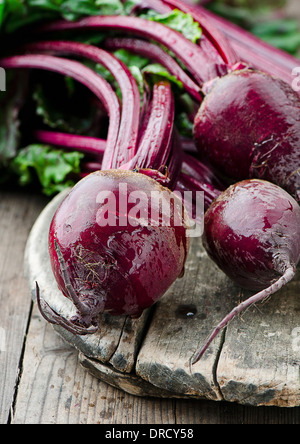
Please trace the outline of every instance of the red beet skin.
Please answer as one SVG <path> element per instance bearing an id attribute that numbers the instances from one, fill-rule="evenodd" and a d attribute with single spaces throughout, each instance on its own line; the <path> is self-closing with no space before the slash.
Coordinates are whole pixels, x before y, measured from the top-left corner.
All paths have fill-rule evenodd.
<path id="1" fill-rule="evenodd" d="M 259 178 L 273 182 L 285 189 L 300 203 L 300 102 L 298 94 L 285 82 L 258 71 L 245 70 L 234 72 L 219 79 L 204 100 L 195 119 L 194 132 L 196 143 L 202 156 L 207 157 L 212 164 L 225 175 L 238 180 L 250 178 Z"/>
<path id="2" fill-rule="evenodd" d="M 205 248 L 209 255 L 222 270 L 234 281 L 241 286 L 258 292 L 235 307 L 219 322 L 200 349 L 195 353 L 192 359 L 192 365 L 200 360 L 211 343 L 220 331 L 232 320 L 243 311 L 252 305 L 262 301 L 281 289 L 295 277 L 296 267 L 300 258 L 300 208 L 297 202 L 286 192 L 275 184 L 256 179 L 242 181 L 230 187 L 219 196 L 212 204 L 205 215 L 203 243 Z"/>
<path id="3" fill-rule="evenodd" d="M 186 237 L 185 212 L 181 218 L 182 226 L 175 226 L 173 218 L 181 215 L 182 205 L 178 198 L 172 213 L 170 226 L 162 226 L 160 219 L 155 212 L 151 220 L 150 196 L 152 191 L 167 193 L 166 196 L 174 195 L 167 189 L 162 187 L 154 180 L 142 174 L 130 171 L 110 170 L 92 173 L 74 187 L 58 209 L 51 224 L 49 236 L 49 249 L 52 268 L 59 287 L 65 296 L 70 298 L 63 275 L 61 262 L 55 246 L 55 241 L 59 245 L 71 284 L 81 304 L 87 307 L 87 317 L 78 312 L 77 324 L 89 327 L 102 312 L 106 311 L 116 315 L 123 314 L 137 316 L 145 309 L 157 301 L 182 272 L 190 243 Z M 112 192 L 116 199 L 116 207 L 108 207 L 106 197 Z M 135 211 L 137 203 L 146 210 L 143 216 Z M 120 184 L 127 187 L 127 192 L 122 192 L 119 206 Z M 136 196 L 132 192 L 144 193 L 142 200 L 136 200 Z M 145 226 L 147 220 L 155 224 L 160 226 Z M 108 218 L 116 226 L 105 225 Z"/>
<path id="4" fill-rule="evenodd" d="M 300 258 L 300 208 L 296 201 L 286 192 L 276 185 L 255 179 L 240 182 L 230 187 L 213 202 L 205 216 L 205 225 L 203 241 L 208 254 L 227 275 L 242 287 L 259 291 L 267 287 L 284 274 L 288 267 L 295 268 Z"/>

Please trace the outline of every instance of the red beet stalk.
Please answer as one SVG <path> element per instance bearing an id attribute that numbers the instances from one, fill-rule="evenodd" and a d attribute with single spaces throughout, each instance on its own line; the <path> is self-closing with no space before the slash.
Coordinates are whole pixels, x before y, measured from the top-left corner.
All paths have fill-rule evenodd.
<path id="1" fill-rule="evenodd" d="M 128 169 L 143 168 L 159 169 L 161 166 L 165 165 L 170 153 L 173 132 L 174 110 L 174 101 L 170 83 L 161 81 L 155 84 L 153 88 L 153 97 L 150 108 L 150 113 L 146 129 L 145 129 L 139 144 L 137 155 L 127 165 Z"/>
<path id="2" fill-rule="evenodd" d="M 50 41 L 31 44 L 27 47 L 31 50 L 42 51 L 49 51 L 57 55 L 65 55 L 65 54 L 83 57 L 87 58 L 106 67 L 112 74 L 115 78 L 121 90 L 122 96 L 122 111 L 118 139 L 116 146 L 105 150 L 103 161 L 103 169 L 108 169 L 117 168 L 124 163 L 128 162 L 134 155 L 137 149 L 137 142 L 140 119 L 140 94 L 135 80 L 126 65 L 117 58 L 108 52 L 91 45 L 82 44 L 77 42 L 61 41 Z"/>
<path id="3" fill-rule="evenodd" d="M 187 191 L 200 192 L 204 192 L 204 210 L 206 211 L 212 203 L 221 193 L 226 187 L 216 176 L 210 167 L 209 167 L 194 157 L 186 153 L 183 153 L 181 173 L 176 184 L 176 190 L 182 192 Z M 195 193 L 193 196 L 193 205 L 196 205 Z M 193 218 L 195 217 L 195 213 L 193 210 Z"/>
<path id="4" fill-rule="evenodd" d="M 115 38 L 108 38 L 105 42 L 105 47 L 110 50 L 125 49 L 136 54 L 146 57 L 162 65 L 183 84 L 184 89 L 198 102 L 201 103 L 202 99 L 199 86 L 191 79 L 174 59 L 165 51 L 161 47 L 144 40 L 133 38 L 124 38 L 119 37 Z"/>
<path id="5" fill-rule="evenodd" d="M 299 65 L 299 60 L 286 52 L 272 46 L 247 31 L 199 6 L 194 6 L 193 8 L 219 28 L 227 37 L 231 44 L 235 49 L 240 58 L 246 62 L 253 64 L 257 68 L 267 72 L 272 75 L 277 75 L 282 78 L 282 75 L 291 77 L 291 73 L 294 68 Z"/>
<path id="6" fill-rule="evenodd" d="M 102 158 L 106 147 L 106 140 L 91 137 L 59 132 L 43 130 L 38 130 L 33 133 L 34 138 L 39 142 L 47 144 L 54 145 L 65 148 L 73 150 L 77 150 L 85 154 L 92 155 Z"/>
<path id="7" fill-rule="evenodd" d="M 164 0 L 161 2 L 166 9 L 171 5 L 183 11 L 189 12 L 196 22 L 197 20 L 202 27 L 204 22 L 209 23 L 220 31 L 226 38 L 232 48 L 237 55 L 238 59 L 245 62 L 255 68 L 263 71 L 271 75 L 276 76 L 291 84 L 295 78 L 292 73 L 294 68 L 299 66 L 299 60 L 286 52 L 272 46 L 252 34 L 232 23 L 218 16 L 198 5 L 191 4 L 180 0 Z M 152 8 L 157 10 L 157 6 L 153 4 Z M 234 64 L 234 59 L 230 59 L 232 64 Z"/>
<path id="8" fill-rule="evenodd" d="M 110 118 L 106 148 L 109 152 L 113 152 L 117 142 L 120 122 L 120 109 L 117 97 L 112 88 L 105 80 L 91 69 L 76 61 L 55 57 L 50 55 L 30 54 L 28 55 L 21 55 L 4 58 L 0 60 L 0 64 L 4 69 L 17 68 L 33 68 L 56 72 L 65 76 L 69 76 L 83 84 L 93 92 L 104 105 Z"/>
<path id="9" fill-rule="evenodd" d="M 129 162 L 121 166 L 121 169 L 126 169 L 138 171 L 153 178 L 163 185 L 171 189 L 175 186 L 181 167 L 182 160 L 181 151 L 182 151 L 180 139 L 174 131 L 174 117 L 175 113 L 174 106 L 174 100 L 170 83 L 166 81 L 158 81 L 153 88 L 153 96 L 143 127 L 143 132 L 140 139 L 137 155 Z"/>
<path id="10" fill-rule="evenodd" d="M 115 16 L 92 16 L 73 22 L 61 20 L 50 24 L 47 24 L 39 28 L 40 32 L 60 31 L 86 29 L 112 30 L 113 29 L 129 33 L 133 33 L 147 39 L 152 39 L 170 49 L 186 67 L 200 86 L 204 83 L 214 78 L 219 75 L 224 75 L 227 71 L 227 67 L 224 63 L 223 59 L 206 38 L 202 38 L 198 46 L 191 42 L 180 33 L 156 22 L 134 17 L 126 16 L 118 16 L 117 21 Z"/>
<path id="11" fill-rule="evenodd" d="M 184 152 L 182 166 L 182 170 L 185 174 L 190 176 L 196 180 L 209 184 L 215 187 L 219 190 L 225 190 L 225 186 L 216 175 L 213 171 L 211 167 L 205 164 L 194 157 Z"/>
<path id="12" fill-rule="evenodd" d="M 171 11 L 175 8 L 180 10 L 191 15 L 197 23 L 198 22 L 203 32 L 203 33 L 212 44 L 220 55 L 225 63 L 229 65 L 233 65 L 238 62 L 237 56 L 232 47 L 223 33 L 219 32 L 218 27 L 214 24 L 212 20 L 207 19 L 207 17 L 199 11 L 198 11 L 196 6 L 187 2 L 180 0 L 161 0 L 161 6 L 159 6 L 157 0 L 147 0 L 148 6 L 160 13 L 164 12 L 167 13 Z"/>

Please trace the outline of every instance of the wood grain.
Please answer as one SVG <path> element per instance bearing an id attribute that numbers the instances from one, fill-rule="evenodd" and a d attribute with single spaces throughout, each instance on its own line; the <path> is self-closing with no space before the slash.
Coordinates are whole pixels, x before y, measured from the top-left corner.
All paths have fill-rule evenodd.
<path id="1" fill-rule="evenodd" d="M 14 396 L 15 387 L 19 373 L 19 367 L 26 329 L 31 308 L 31 301 L 30 294 L 26 291 L 27 285 L 23 271 L 23 254 L 29 232 L 37 216 L 46 202 L 46 199 L 34 194 L 30 196 L 19 192 L 9 191 L 1 191 L 0 196 L 0 231 L 1 235 L 0 256 L 0 355 L 0 423 L 6 422 L 9 416 Z"/>
<path id="2" fill-rule="evenodd" d="M 145 422 L 154 423 L 174 423 L 174 417 L 172 401 L 166 400 L 150 400 L 136 397 L 115 389 L 94 377 L 79 365 L 77 351 L 61 339 L 59 335 L 40 316 L 35 307 L 32 317 L 23 366 L 23 373 L 17 397 L 13 424 L 82 424 L 141 423 Z"/>
<path id="3" fill-rule="evenodd" d="M 300 300 L 299 296 L 300 282 L 300 269 L 295 279 L 288 285 L 264 303 L 250 309 L 239 319 L 227 328 L 226 338 L 217 368 L 217 376 L 222 394 L 226 400 L 252 405 L 273 405 L 281 407 L 291 407 L 300 405 L 300 382 L 299 378 L 300 362 Z M 248 385 L 244 383 L 248 380 Z"/>
<path id="4" fill-rule="evenodd" d="M 300 408 L 248 407 L 233 403 L 208 401 L 153 398 L 134 396 L 105 383 L 94 377 L 86 370 L 79 365 L 77 352 L 57 335 L 53 328 L 44 321 L 34 307 L 33 314 L 29 330 L 24 359 L 22 376 L 18 389 L 13 424 L 157 424 L 300 424 Z"/>
<path id="5" fill-rule="evenodd" d="M 47 200 L 34 194 L 2 190 L 0 204 L 2 242 L 0 244 L 0 325 L 7 325 L 5 345 L 15 344 L 7 347 L 5 352 L 0 352 L 0 362 L 1 424 L 8 423 L 12 411 L 12 422 L 17 424 L 42 423 L 131 424 L 300 424 L 300 408 L 254 407 L 235 403 L 188 399 L 164 399 L 132 396 L 101 381 L 81 367 L 76 351 L 68 346 L 40 316 L 34 307 L 33 315 L 30 319 L 31 294 L 25 280 L 21 272 L 25 245 L 31 226 Z M 247 312 L 242 321 L 243 326 L 249 323 L 251 312 Z M 29 329 L 26 338 L 24 332 L 29 321 Z M 269 303 L 258 308 L 264 311 Z"/>

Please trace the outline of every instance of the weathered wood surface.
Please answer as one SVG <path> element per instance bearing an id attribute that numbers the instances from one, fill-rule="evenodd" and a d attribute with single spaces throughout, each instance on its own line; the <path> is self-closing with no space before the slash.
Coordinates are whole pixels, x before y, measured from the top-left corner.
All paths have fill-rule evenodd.
<path id="1" fill-rule="evenodd" d="M 31 308 L 31 297 L 27 290 L 27 284 L 23 272 L 23 257 L 26 241 L 30 230 L 43 205 L 46 200 L 40 196 L 28 195 L 12 191 L 8 192 L 1 191 L 0 196 L 0 231 L 1 235 L 0 250 L 0 371 L 0 423 L 7 421 L 13 401 L 19 369 L 19 364 L 23 346 L 26 329 Z"/>
<path id="2" fill-rule="evenodd" d="M 88 371 L 80 365 L 77 351 L 73 347 L 66 344 L 53 329 L 39 316 L 35 304 L 32 313 L 30 292 L 24 277 L 21 272 L 25 245 L 30 228 L 47 201 L 41 196 L 30 193 L 7 191 L 2 191 L 0 196 L 1 230 L 0 255 L 0 324 L 6 332 L 1 338 L 0 365 L 0 423 L 29 424 L 60 424 L 79 424 L 211 424 L 300 424 L 300 408 L 251 407 L 233 403 L 188 399 L 151 398 L 131 395 L 96 378 Z"/>
<path id="3" fill-rule="evenodd" d="M 201 239 L 192 239 L 192 247 L 187 261 L 185 275 L 174 284 L 155 307 L 138 320 L 134 321 L 122 316 L 117 318 L 106 315 L 102 317 L 102 326 L 97 334 L 85 337 L 76 337 L 59 327 L 54 327 L 63 338 L 81 352 L 81 362 L 94 375 L 107 382 L 132 394 L 166 397 L 207 399 L 216 401 L 225 400 L 251 405 L 300 406 L 300 383 L 299 379 L 300 357 L 300 321 L 299 276 L 288 286 L 266 303 L 251 309 L 239 319 L 233 321 L 226 331 L 215 340 L 200 362 L 191 367 L 190 359 L 218 321 L 241 299 L 247 296 L 218 270 L 205 253 L 201 245 Z M 43 296 L 52 307 L 67 316 L 72 315 L 72 307 L 59 292 L 52 276 L 47 250 L 47 232 L 52 216 L 63 195 L 49 204 L 37 221 L 29 239 L 26 252 L 26 273 L 31 284 L 38 278 Z"/>
<path id="4" fill-rule="evenodd" d="M 299 377 L 300 365 L 300 273 L 298 269 L 297 278 L 266 302 L 247 311 L 239 322 L 233 322 L 228 329 L 217 370 L 217 376 L 221 391 L 225 399 L 255 405 L 268 405 L 289 406 L 300 405 L 300 381 Z M 249 381 L 249 387 L 244 386 L 244 380 Z"/>

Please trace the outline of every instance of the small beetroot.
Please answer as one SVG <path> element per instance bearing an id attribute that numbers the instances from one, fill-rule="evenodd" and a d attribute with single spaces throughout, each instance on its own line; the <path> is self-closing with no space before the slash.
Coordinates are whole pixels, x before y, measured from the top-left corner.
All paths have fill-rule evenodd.
<path id="1" fill-rule="evenodd" d="M 201 350 L 194 355 L 193 364 L 199 360 L 211 342 L 222 328 L 239 313 L 251 305 L 266 298 L 280 289 L 295 276 L 296 267 L 300 259 L 300 208 L 297 202 L 286 192 L 279 187 L 269 182 L 256 179 L 242 181 L 230 187 L 219 196 L 212 204 L 205 215 L 203 243 L 208 254 L 215 262 L 233 281 L 245 288 L 260 291 L 236 307 L 224 318 L 214 330 Z"/>

